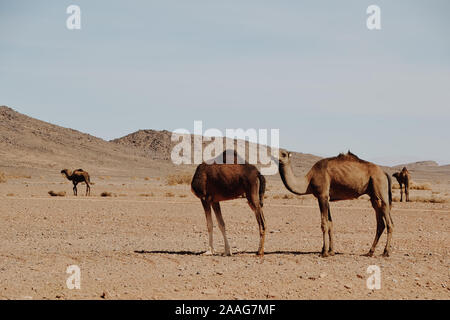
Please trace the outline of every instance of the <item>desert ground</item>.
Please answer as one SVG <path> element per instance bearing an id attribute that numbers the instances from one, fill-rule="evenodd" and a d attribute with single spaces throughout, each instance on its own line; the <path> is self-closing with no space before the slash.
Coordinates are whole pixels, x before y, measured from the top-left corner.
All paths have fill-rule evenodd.
<path id="1" fill-rule="evenodd" d="M 289 193 L 283 185 L 279 175 L 267 176 L 267 188 L 264 203 L 267 231 L 264 257 L 255 256 L 259 239 L 256 218 L 243 198 L 221 203 L 233 257 L 223 256 L 223 239 L 214 219 L 215 256 L 201 255 L 209 248 L 205 217 L 200 201 L 191 193 L 189 185 L 195 166 L 174 166 L 170 161 L 170 132 L 140 131 L 115 141 L 108 141 L 28 117 L 6 107 L 0 107 L 0 299 L 450 299 L 450 216 L 450 165 L 440 166 L 431 161 L 407 165 L 415 183 L 411 195 L 412 202 L 399 202 L 399 190 L 394 183 L 392 216 L 394 221 L 393 252 L 389 258 L 381 257 L 386 240 L 386 232 L 381 238 L 374 257 L 364 257 L 373 242 L 376 226 L 375 214 L 366 196 L 356 200 L 331 203 L 331 209 L 336 235 L 336 256 L 325 258 L 318 256 L 322 246 L 319 209 L 316 200 L 310 196 L 299 197 Z M 64 168 L 82 168 L 90 173 L 93 184 L 91 197 L 84 196 L 85 185 L 78 185 L 79 197 L 72 196 L 72 183 L 59 173 Z M 296 175 L 304 174 L 320 157 L 296 152 L 292 166 Z M 370 275 L 366 270 L 373 264 L 381 269 L 381 289 L 368 289 L 366 282 Z M 65 271 L 71 265 L 78 265 L 81 273 L 80 289 L 69 289 L 66 282 L 70 275 Z M 402 167 L 385 168 L 389 175 Z M 50 197 L 49 192 L 62 193 L 60 197 Z"/>
<path id="2" fill-rule="evenodd" d="M 15 177 L 0 185 L 0 257 L 0 298 L 7 299 L 367 299 L 450 299 L 449 246 L 450 232 L 449 203 L 394 202 L 392 212 L 395 226 L 392 257 L 381 257 L 386 238 L 385 233 L 380 241 L 374 258 L 362 256 L 370 248 L 375 231 L 375 215 L 367 199 L 332 203 L 332 213 L 336 231 L 336 256 L 322 259 L 319 255 L 322 243 L 319 213 L 315 200 L 310 197 L 290 196 L 276 177 L 269 179 L 264 208 L 268 229 L 266 240 L 265 256 L 261 258 L 255 255 L 259 237 L 256 220 L 244 198 L 221 203 L 231 246 L 234 253 L 232 257 L 222 256 L 223 240 L 215 222 L 214 233 L 216 256 L 203 256 L 208 240 L 204 214 L 199 200 L 192 195 L 187 184 L 168 185 L 166 179 L 147 177 L 93 177 L 92 197 L 84 197 L 84 185 L 79 185 L 79 197 L 72 196 L 72 184 L 57 174 L 46 177 Z M 366 285 L 368 265 L 378 265 L 381 270 L 381 290 L 369 290 Z M 66 267 L 77 264 L 81 271 L 81 289 L 68 289 Z M 68 192 L 66 197 L 51 197 L 46 193 L 51 190 Z M 432 192 L 412 190 L 412 196 Z M 101 192 L 110 192 L 112 196 L 100 197 Z M 394 196 L 398 197 L 399 190 L 394 190 Z"/>

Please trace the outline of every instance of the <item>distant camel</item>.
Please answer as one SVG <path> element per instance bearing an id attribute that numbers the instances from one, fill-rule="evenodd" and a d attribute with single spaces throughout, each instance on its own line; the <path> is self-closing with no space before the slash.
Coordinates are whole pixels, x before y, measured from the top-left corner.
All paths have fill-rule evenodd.
<path id="1" fill-rule="evenodd" d="M 381 168 L 374 164 L 360 159 L 353 153 L 341 154 L 336 157 L 323 159 L 317 162 L 304 177 L 295 178 L 290 161 L 291 154 L 280 149 L 279 166 L 281 179 L 288 190 L 293 193 L 300 195 L 313 194 L 318 200 L 321 216 L 321 226 L 323 234 L 323 241 L 322 256 L 326 257 L 335 254 L 334 247 L 334 233 L 330 210 L 329 201 L 354 199 L 364 194 L 369 195 L 376 213 L 377 229 L 374 242 L 367 255 L 372 257 L 379 239 L 387 224 L 387 241 L 383 256 L 389 256 L 393 229 L 393 224 L 390 214 L 390 208 L 392 203 L 391 178 Z"/>
<path id="2" fill-rule="evenodd" d="M 221 231 L 224 239 L 225 247 L 225 254 L 229 256 L 232 254 L 226 235 L 225 226 L 219 203 L 221 201 L 230 200 L 245 196 L 251 209 L 254 211 L 259 227 L 260 239 L 259 248 L 257 254 L 262 256 L 264 253 L 264 245 L 266 225 L 262 209 L 265 189 L 265 178 L 260 173 L 256 167 L 246 162 L 242 164 L 237 164 L 237 153 L 234 153 L 234 162 L 230 164 L 231 161 L 227 161 L 226 150 L 223 154 L 224 164 L 219 164 L 215 163 L 209 164 L 203 163 L 198 166 L 193 177 L 191 184 L 191 190 L 201 201 L 205 212 L 209 237 L 209 245 L 210 249 L 205 254 L 209 255 L 214 254 L 213 241 L 213 221 L 211 215 L 211 205 L 214 211 Z"/>
<path id="3" fill-rule="evenodd" d="M 394 173 L 393 175 L 397 180 L 400 186 L 400 191 L 401 195 L 400 202 L 404 201 L 403 200 L 403 187 L 404 187 L 406 198 L 406 202 L 410 202 L 409 195 L 409 187 L 410 175 L 406 167 L 402 167 L 404 168 L 399 172 Z"/>
<path id="4" fill-rule="evenodd" d="M 86 184 L 86 196 L 90 195 L 90 178 L 89 173 L 81 169 L 78 169 L 72 172 L 71 171 L 67 169 L 63 169 L 60 174 L 64 174 L 66 178 L 70 181 L 72 181 L 74 186 L 73 189 L 74 195 L 77 196 L 77 184 L 83 182 L 87 183 Z"/>

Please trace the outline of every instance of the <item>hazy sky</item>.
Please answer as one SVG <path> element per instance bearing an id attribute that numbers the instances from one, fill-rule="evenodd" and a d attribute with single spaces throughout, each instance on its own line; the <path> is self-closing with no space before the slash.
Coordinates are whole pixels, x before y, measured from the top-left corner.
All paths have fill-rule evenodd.
<path id="1" fill-rule="evenodd" d="M 12 1 L 0 0 L 0 105 L 6 105 L 33 117 L 109 139 L 119 137 L 140 129 L 193 129 L 193 120 L 203 120 L 204 128 L 279 128 L 281 147 L 328 157 L 349 149 L 363 158 L 384 164 L 433 159 L 442 164 L 450 163 L 450 18 L 450 1 L 380 1 L 376 0 L 332 1 L 231 1 L 227 0 L 179 1 Z M 366 26 L 366 9 L 371 3 L 381 7 L 381 31 L 369 31 Z M 81 30 L 68 30 L 66 9 L 72 3 L 81 7 Z"/>

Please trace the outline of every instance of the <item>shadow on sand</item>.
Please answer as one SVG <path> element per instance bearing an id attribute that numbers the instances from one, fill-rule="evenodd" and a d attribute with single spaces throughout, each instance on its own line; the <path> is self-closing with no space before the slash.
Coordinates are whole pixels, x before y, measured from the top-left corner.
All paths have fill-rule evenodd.
<path id="1" fill-rule="evenodd" d="M 181 251 L 159 250 L 155 250 L 151 251 L 143 250 L 137 250 L 133 253 L 142 254 L 159 254 L 182 255 L 203 255 L 206 251 Z M 268 251 L 263 253 L 266 255 L 270 255 L 274 254 L 285 255 L 320 255 L 320 252 L 316 251 L 312 252 L 290 251 Z M 245 255 L 249 254 L 256 255 L 256 251 L 238 251 L 233 253 L 233 255 Z M 214 255 L 219 257 L 223 253 L 219 252 Z M 336 255 L 341 255 L 342 253 L 337 252 Z"/>

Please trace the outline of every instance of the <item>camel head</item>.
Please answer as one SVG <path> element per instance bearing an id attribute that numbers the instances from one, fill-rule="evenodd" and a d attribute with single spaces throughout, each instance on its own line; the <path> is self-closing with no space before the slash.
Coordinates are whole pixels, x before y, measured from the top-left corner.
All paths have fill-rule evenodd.
<path id="1" fill-rule="evenodd" d="M 400 177 L 399 176 L 399 172 L 397 172 L 392 175 L 392 176 L 396 178 Z"/>
<path id="2" fill-rule="evenodd" d="M 282 165 L 289 165 L 290 163 L 291 153 L 285 150 L 280 150 L 279 153 L 279 163 Z"/>
<path id="3" fill-rule="evenodd" d="M 62 169 L 60 173 L 65 176 L 70 176 L 71 174 L 70 170 L 66 169 Z"/>

